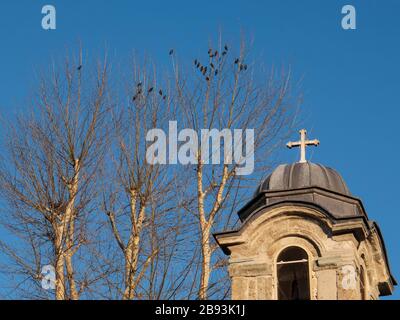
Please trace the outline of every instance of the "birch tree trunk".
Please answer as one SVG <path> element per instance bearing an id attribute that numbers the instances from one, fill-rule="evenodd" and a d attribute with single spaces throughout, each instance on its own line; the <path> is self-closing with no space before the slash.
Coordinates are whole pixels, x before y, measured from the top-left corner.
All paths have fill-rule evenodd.
<path id="1" fill-rule="evenodd" d="M 56 300 L 64 300 L 65 298 L 65 290 L 64 269 L 64 256 L 62 246 L 62 230 L 59 228 L 56 229 L 55 246 L 55 296 Z"/>
<path id="2" fill-rule="evenodd" d="M 67 277 L 69 285 L 70 293 L 70 298 L 73 300 L 78 300 L 79 297 L 75 279 L 73 263 L 72 258 L 75 251 L 76 253 L 76 249 L 74 245 L 75 235 L 75 221 L 76 217 L 75 208 L 75 202 L 78 191 L 79 184 L 79 180 L 80 166 L 79 159 L 75 159 L 74 164 L 73 179 L 67 184 L 69 199 L 66 209 L 65 214 L 66 224 L 68 227 L 66 238 L 66 249 L 64 254 L 65 258 L 66 266 Z"/>

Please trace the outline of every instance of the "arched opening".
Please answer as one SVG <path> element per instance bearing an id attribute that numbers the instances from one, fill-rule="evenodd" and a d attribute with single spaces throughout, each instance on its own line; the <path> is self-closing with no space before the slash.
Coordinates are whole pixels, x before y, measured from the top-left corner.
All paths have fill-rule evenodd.
<path id="1" fill-rule="evenodd" d="M 299 247 L 293 247 L 295 246 L 284 249 L 279 255 L 277 261 L 278 296 L 278 300 L 310 300 L 309 268 L 309 259 L 306 251 Z"/>

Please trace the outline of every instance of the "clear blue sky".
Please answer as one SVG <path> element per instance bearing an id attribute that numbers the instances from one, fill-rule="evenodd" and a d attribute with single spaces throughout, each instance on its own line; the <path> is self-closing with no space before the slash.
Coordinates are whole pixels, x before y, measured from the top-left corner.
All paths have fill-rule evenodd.
<path id="1" fill-rule="evenodd" d="M 400 150 L 399 120 L 400 116 L 400 19 L 400 2 L 395 0 L 329 1 L 306 0 L 222 1 L 135 1 L 131 0 L 107 1 L 101 0 L 67 1 L 1 0 L 0 5 L 0 109 L 3 115 L 20 107 L 35 86 L 36 71 L 45 69 L 53 58 L 62 57 L 68 48 L 76 48 L 78 41 L 82 42 L 87 53 L 95 55 L 107 46 L 114 54 L 127 55 L 134 49 L 147 53 L 160 63 L 166 62 L 169 48 L 174 47 L 180 56 L 192 56 L 204 49 L 209 39 L 220 29 L 231 41 L 239 37 L 241 31 L 254 38 L 254 49 L 266 63 L 291 64 L 297 77 L 304 76 L 303 85 L 304 93 L 303 116 L 311 138 L 319 138 L 322 144 L 312 152 L 312 160 L 335 168 L 342 174 L 353 194 L 362 198 L 369 216 L 380 224 L 388 250 L 393 274 L 400 280 L 399 230 L 400 226 L 399 198 L 400 172 L 399 168 Z M 57 31 L 44 31 L 41 27 L 41 7 L 46 4 L 56 5 L 57 13 Z M 344 31 L 341 27 L 341 7 L 346 4 L 355 5 L 357 12 L 357 30 Z M 297 152 L 282 149 L 283 161 L 291 162 L 297 160 Z M 400 298 L 398 289 L 393 297 Z"/>

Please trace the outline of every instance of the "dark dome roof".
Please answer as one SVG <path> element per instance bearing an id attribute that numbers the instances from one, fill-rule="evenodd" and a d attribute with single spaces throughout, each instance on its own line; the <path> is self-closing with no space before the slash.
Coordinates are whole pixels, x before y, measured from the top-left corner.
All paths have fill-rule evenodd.
<path id="1" fill-rule="evenodd" d="M 263 191 L 275 191 L 290 190 L 308 187 L 320 187 L 331 191 L 350 196 L 350 192 L 340 174 L 331 168 L 309 162 L 304 163 L 282 164 L 277 167 L 259 186 L 255 194 L 257 194 Z"/>

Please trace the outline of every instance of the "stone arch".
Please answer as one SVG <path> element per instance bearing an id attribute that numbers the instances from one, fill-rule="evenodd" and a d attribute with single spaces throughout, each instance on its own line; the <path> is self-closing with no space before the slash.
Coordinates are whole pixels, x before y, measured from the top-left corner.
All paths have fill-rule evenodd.
<path id="1" fill-rule="evenodd" d="M 316 245 L 313 241 L 308 238 L 298 235 L 289 235 L 282 237 L 275 242 L 271 247 L 271 253 L 272 251 L 271 259 L 275 264 L 278 257 L 281 252 L 287 248 L 293 246 L 298 247 L 304 250 L 307 254 L 310 260 L 313 259 L 317 259 L 320 255 Z"/>
<path id="2" fill-rule="evenodd" d="M 301 216 L 303 218 L 318 221 L 321 227 L 326 230 L 331 230 L 332 226 L 332 222 L 331 221 L 326 214 L 315 208 L 306 205 L 302 206 L 298 205 L 282 205 L 275 207 L 269 207 L 263 208 L 258 211 L 248 218 L 243 224 L 241 228 L 244 233 L 250 232 L 253 233 L 254 231 L 254 226 L 259 227 L 273 219 L 277 216 L 282 215 L 288 216 L 293 215 Z"/>
<path id="3" fill-rule="evenodd" d="M 248 239 L 246 245 L 250 251 L 254 250 L 253 255 L 266 255 L 271 257 L 271 248 L 277 244 L 281 238 L 296 237 L 296 239 L 303 239 L 313 246 L 309 250 L 314 257 L 321 256 L 326 251 L 325 244 L 329 237 L 330 225 L 325 216 L 317 211 L 307 208 L 303 211 L 300 207 L 295 209 L 291 208 L 282 207 L 255 218 L 253 221 L 249 222 L 244 230 L 242 235 L 244 239 Z M 268 233 L 268 237 L 264 236 Z"/>

